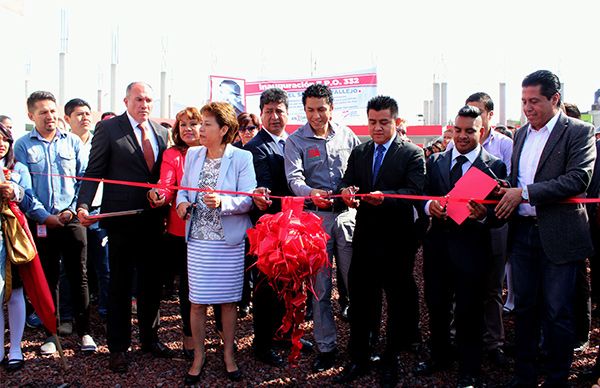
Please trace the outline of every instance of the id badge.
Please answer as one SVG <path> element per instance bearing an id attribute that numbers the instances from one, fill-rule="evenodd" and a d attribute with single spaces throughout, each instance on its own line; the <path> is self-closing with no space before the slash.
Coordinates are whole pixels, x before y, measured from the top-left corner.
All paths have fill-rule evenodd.
<path id="1" fill-rule="evenodd" d="M 36 233 L 38 238 L 43 238 L 47 237 L 47 230 L 46 225 L 43 225 L 37 224 Z"/>

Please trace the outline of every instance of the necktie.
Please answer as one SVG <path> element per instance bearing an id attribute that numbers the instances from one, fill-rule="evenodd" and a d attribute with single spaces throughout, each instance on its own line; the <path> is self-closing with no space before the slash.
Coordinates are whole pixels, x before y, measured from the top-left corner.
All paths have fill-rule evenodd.
<path id="1" fill-rule="evenodd" d="M 278 143 L 279 143 L 283 152 L 285 152 L 285 140 L 281 139 Z"/>
<path id="2" fill-rule="evenodd" d="M 383 145 L 378 145 L 376 148 L 376 154 L 373 168 L 373 172 L 372 183 L 374 184 L 381 166 L 385 148 Z"/>
<path id="3" fill-rule="evenodd" d="M 153 149 L 150 141 L 148 135 L 146 128 L 141 123 L 137 126 L 141 130 L 142 148 L 145 160 L 149 170 L 152 171 L 155 162 L 155 158 Z"/>
<path id="4" fill-rule="evenodd" d="M 451 187 L 454 187 L 456 183 L 462 176 L 462 165 L 466 162 L 468 161 L 467 157 L 463 155 L 459 155 L 456 159 L 455 158 L 456 162 L 455 164 L 452 168 L 450 172 L 450 177 Z"/>

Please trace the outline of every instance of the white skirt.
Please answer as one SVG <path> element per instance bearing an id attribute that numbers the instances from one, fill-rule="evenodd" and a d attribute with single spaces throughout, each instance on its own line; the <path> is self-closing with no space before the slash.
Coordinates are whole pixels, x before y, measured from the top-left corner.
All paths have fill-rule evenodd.
<path id="1" fill-rule="evenodd" d="M 187 256 L 189 285 L 189 301 L 195 304 L 214 304 L 233 303 L 241 300 L 244 274 L 244 258 L 245 242 L 231 246 L 223 240 L 218 241 L 191 239 L 188 240 Z"/>

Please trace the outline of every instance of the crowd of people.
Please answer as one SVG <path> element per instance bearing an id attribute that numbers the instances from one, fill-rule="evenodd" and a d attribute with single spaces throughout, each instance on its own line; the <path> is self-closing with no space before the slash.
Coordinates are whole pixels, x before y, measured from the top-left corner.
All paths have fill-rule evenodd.
<path id="1" fill-rule="evenodd" d="M 483 91 L 470 95 L 440 139 L 421 147 L 410 142 L 396 101 L 390 96 L 374 96 L 366 106 L 370 139 L 362 143 L 352 130 L 333 121 L 334 97 L 328 85 L 309 85 L 301 95 L 307 123 L 290 134 L 286 131 L 289 104 L 286 92 L 272 87 L 260 95 L 260 116 L 238 111 L 228 102 L 210 102 L 199 109 L 190 106 L 177 114 L 172 129 L 150 119 L 154 90 L 144 82 L 132 82 L 126 89 L 124 114 L 105 113 L 93 129 L 90 105 L 79 97 L 64 105 L 64 123 L 61 127 L 56 99 L 49 91 L 31 93 L 26 104 L 34 130 L 14 141 L 9 117 L 0 116 L 0 165 L 10 172 L 0 185 L 1 200 L 16 202 L 27 217 L 60 321 L 71 321 L 84 353 L 98 351 L 90 332 L 90 294 L 96 295 L 99 316 L 106 321 L 106 341 L 110 353 L 108 367 L 114 374 L 128 371 L 132 329 L 132 306 L 136 307 L 141 350 L 155 357 L 170 358 L 176 354 L 158 338 L 161 292 L 177 275 L 184 355 L 191 363 L 182 381 L 186 385 L 200 384 L 207 359 L 205 350 L 207 306 L 213 307 L 222 342 L 224 375 L 231 381 L 244 380 L 243 366 L 236 363 L 236 321 L 251 308 L 254 328 L 253 353 L 256 360 L 279 368 L 285 363 L 275 344 L 291 342 L 290 334 L 278 332 L 284 312 L 284 303 L 265 275 L 253 267 L 245 232 L 265 214 L 281 212 L 280 196 L 304 197 L 304 210 L 318 215 L 329 238 L 326 248 L 331 265 L 316 273 L 309 302 L 315 346 L 306 336 L 300 340 L 305 351 L 318 351 L 311 370 L 318 373 L 338 366 L 339 352 L 346 351 L 348 361 L 331 383 L 347 384 L 366 374 L 377 363 L 382 387 L 393 387 L 399 382 L 398 355 L 424 347 L 419 310 L 427 307 L 429 319 L 429 357 L 414 366 L 418 377 L 458 367 L 457 387 L 481 387 L 481 363 L 485 356 L 499 368 L 507 368 L 503 313 L 512 312 L 515 318 L 514 376 L 507 387 L 536 387 L 542 376 L 546 387 L 567 387 L 574 349 L 589 345 L 592 297 L 600 294 L 597 275 L 598 205 L 566 200 L 599 196 L 600 178 L 596 157 L 598 144 L 593 126 L 575 118 L 579 111 L 562 101 L 557 75 L 542 69 L 526 76 L 522 83 L 522 107 L 528 123 L 517 129 L 492 124 L 495 104 Z M 8 244 L 0 242 L 0 295 L 7 304 L 11 347 L 4 357 L 4 313 L 0 314 L 0 356 L 9 372 L 25 366 L 21 345 L 25 323 L 35 325 L 36 314 L 28 303 L 15 265 L 7 259 Z M 466 219 L 459 223 L 448 210 L 446 197 L 469 169 L 477 168 L 497 183 L 485 204 L 465 197 Z M 351 329 L 348 349 L 339 349 L 332 302 L 333 278 L 337 274 L 337 288 Z M 414 274 L 416 253 L 422 245 L 425 306 L 420 306 Z M 385 352 L 376 355 L 383 305 L 386 309 Z M 55 354 L 58 345 L 49 331 L 40 354 Z M 592 268 L 592 288 L 588 282 L 586 258 Z M 588 374 L 600 378 L 600 362 Z M 124 181 L 130 184 L 100 183 L 102 179 Z M 421 195 L 438 199 L 414 200 Z M 510 295 L 503 299 L 505 283 Z"/>

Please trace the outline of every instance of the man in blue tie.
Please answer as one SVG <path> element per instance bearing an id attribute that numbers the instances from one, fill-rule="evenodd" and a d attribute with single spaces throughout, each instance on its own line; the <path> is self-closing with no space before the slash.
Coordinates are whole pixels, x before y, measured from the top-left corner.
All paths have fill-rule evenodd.
<path id="1" fill-rule="evenodd" d="M 423 241 L 423 274 L 425 282 L 425 298 L 429 313 L 431 338 L 430 359 L 418 364 L 415 373 L 419 375 L 428 375 L 450 367 L 454 357 L 449 335 L 452 303 L 455 302 L 455 317 L 457 352 L 459 371 L 457 387 L 478 386 L 482 353 L 482 335 L 484 319 L 484 300 L 486 281 L 492 262 L 492 251 L 490 229 L 502 224 L 494 217 L 493 208 L 469 201 L 467 205 L 470 211 L 469 217 L 460 225 L 449 217 L 443 201 L 431 200 L 424 203 L 424 212 L 432 218 L 431 226 Z M 465 106 L 458 113 L 454 127 L 454 148 L 443 153 L 434 154 L 427 160 L 427 177 L 424 191 L 426 195 L 439 197 L 447 195 L 464 174 L 471 168 L 476 168 L 495 179 L 505 179 L 507 174 L 506 167 L 502 161 L 488 153 L 480 144 L 480 136 L 483 128 L 481 112 L 477 107 Z"/>
<path id="2" fill-rule="evenodd" d="M 380 307 L 381 292 L 385 291 L 387 302 L 387 321 L 386 346 L 382 359 L 381 386 L 395 386 L 398 379 L 397 355 L 406 337 L 411 335 L 412 323 L 405 312 L 418 308 L 417 290 L 413 276 L 414 248 L 416 242 L 413 205 L 412 201 L 385 197 L 384 194 L 401 194 L 418 195 L 422 193 L 425 180 L 425 163 L 422 149 L 398 136 L 395 129 L 401 120 L 398 116 L 398 106 L 395 100 L 386 96 L 378 96 L 368 101 L 367 110 L 369 132 L 372 140 L 362 144 L 352 150 L 345 173 L 338 189 L 348 207 L 357 208 L 356 223 L 353 239 L 353 253 L 348 277 L 350 297 L 350 361 L 334 382 L 348 383 L 365 374 L 369 366 L 369 336 L 372 318 Z M 357 199 L 355 193 L 366 195 Z"/>

